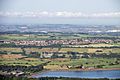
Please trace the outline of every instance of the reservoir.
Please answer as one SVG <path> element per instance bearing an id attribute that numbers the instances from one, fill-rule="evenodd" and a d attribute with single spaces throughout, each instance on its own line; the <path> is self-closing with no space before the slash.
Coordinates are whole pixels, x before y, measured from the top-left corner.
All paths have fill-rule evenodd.
<path id="1" fill-rule="evenodd" d="M 32 76 L 33 78 L 46 77 L 64 77 L 79 78 L 107 78 L 111 79 L 120 78 L 120 70 L 96 70 L 94 71 L 51 71 L 40 73 L 37 74 Z"/>

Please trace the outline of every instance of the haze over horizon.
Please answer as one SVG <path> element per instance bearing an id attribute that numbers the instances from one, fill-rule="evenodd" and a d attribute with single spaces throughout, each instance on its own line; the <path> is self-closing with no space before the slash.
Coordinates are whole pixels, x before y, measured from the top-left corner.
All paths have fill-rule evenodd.
<path id="1" fill-rule="evenodd" d="M 93 25 L 97 24 L 110 25 L 120 25 L 120 4 L 119 6 L 120 0 L 90 0 L 92 1 L 84 0 L 50 0 L 52 1 L 44 0 L 45 1 L 41 0 L 0 0 L 0 24 L 89 24 Z"/>

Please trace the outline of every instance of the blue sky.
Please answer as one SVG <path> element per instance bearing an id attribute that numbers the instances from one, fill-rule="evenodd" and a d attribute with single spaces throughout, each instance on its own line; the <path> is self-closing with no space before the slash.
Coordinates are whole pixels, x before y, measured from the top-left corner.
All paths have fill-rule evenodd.
<path id="1" fill-rule="evenodd" d="M 78 24 L 120 24 L 120 0 L 0 0 L 0 23 L 21 24 L 41 24 Z"/>

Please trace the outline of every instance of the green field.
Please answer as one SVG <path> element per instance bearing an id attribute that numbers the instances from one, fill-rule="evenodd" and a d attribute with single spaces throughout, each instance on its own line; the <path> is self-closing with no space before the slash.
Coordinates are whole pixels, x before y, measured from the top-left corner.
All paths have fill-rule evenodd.
<path id="1" fill-rule="evenodd" d="M 67 34 L 57 33 L 49 33 L 47 34 L 1 34 L 0 36 L 0 40 L 44 40 L 59 39 L 74 39 L 83 38 L 87 38 L 98 37 L 99 39 L 99 37 L 114 38 L 120 38 L 120 36 L 112 36 L 104 34 L 100 35 L 96 34 L 98 35 L 87 34 L 83 34 L 75 33 L 69 34 L 65 33 Z"/>
<path id="2" fill-rule="evenodd" d="M 12 65 L 17 66 L 15 65 L 24 66 L 34 66 L 39 65 L 48 61 L 52 61 L 51 62 L 47 64 L 44 68 L 47 69 L 55 70 L 62 69 L 69 69 L 65 67 L 60 67 L 62 66 L 66 66 L 64 65 L 69 66 L 71 66 L 70 70 L 71 69 L 75 69 L 76 66 L 80 66 L 82 65 L 86 68 L 94 67 L 95 68 L 120 68 L 120 60 L 116 58 L 109 58 L 111 59 L 105 58 L 88 58 L 72 59 L 65 58 L 63 59 L 42 59 L 42 60 L 38 58 L 20 58 L 22 59 L 18 58 L 0 58 L 0 65 Z"/>
<path id="3" fill-rule="evenodd" d="M 37 40 L 48 39 L 50 37 L 47 35 L 36 35 L 32 34 L 30 35 L 26 35 L 12 34 L 9 34 L 5 35 L 0 35 L 0 40 Z"/>
<path id="4" fill-rule="evenodd" d="M 120 64 L 117 62 L 120 62 L 120 60 L 119 60 L 115 58 L 110 59 L 102 58 L 91 58 L 89 59 L 83 58 L 79 59 L 74 59 L 70 60 L 72 59 L 60 60 L 54 60 L 49 63 L 45 68 L 50 69 L 54 69 L 52 70 L 57 69 L 66 69 L 64 68 L 59 67 L 63 65 L 71 66 L 72 68 L 76 68 L 74 67 L 82 65 L 86 68 L 91 68 L 89 67 L 100 68 L 120 68 Z"/>
<path id="5" fill-rule="evenodd" d="M 40 59 L 34 58 L 32 58 L 28 59 L 30 58 L 26 59 L 25 58 L 21 59 L 17 59 L 13 58 L 15 59 L 9 58 L 5 59 L 7 58 L 0 58 L 0 65 L 12 65 L 16 66 L 14 65 L 25 66 L 36 66 L 46 62 L 47 61 L 43 60 L 41 61 Z"/>

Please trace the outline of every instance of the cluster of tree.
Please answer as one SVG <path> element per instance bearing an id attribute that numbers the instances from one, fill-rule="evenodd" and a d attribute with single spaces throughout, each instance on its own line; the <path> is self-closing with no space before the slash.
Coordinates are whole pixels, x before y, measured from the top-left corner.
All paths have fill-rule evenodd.
<path id="1" fill-rule="evenodd" d="M 0 47 L 18 47 L 13 43 L 2 43 L 1 45 L 0 43 Z"/>
<path id="2" fill-rule="evenodd" d="M 0 54 L 7 54 L 7 52 L 5 51 L 0 51 Z"/>
<path id="3" fill-rule="evenodd" d="M 115 53 L 111 53 L 105 54 L 107 53 L 99 54 L 93 53 L 95 54 L 90 54 L 91 57 L 102 58 L 120 58 L 120 54 Z M 89 54 L 88 52 L 87 54 Z"/>
<path id="4" fill-rule="evenodd" d="M 10 66 L 6 65 L 0 65 L 0 71 L 4 71 L 2 72 L 7 71 L 9 72 L 14 71 L 21 71 L 25 72 L 26 71 L 33 72 L 37 72 L 43 70 L 43 65 L 31 66 L 23 66 L 15 65 L 17 66 L 9 65 Z"/>

